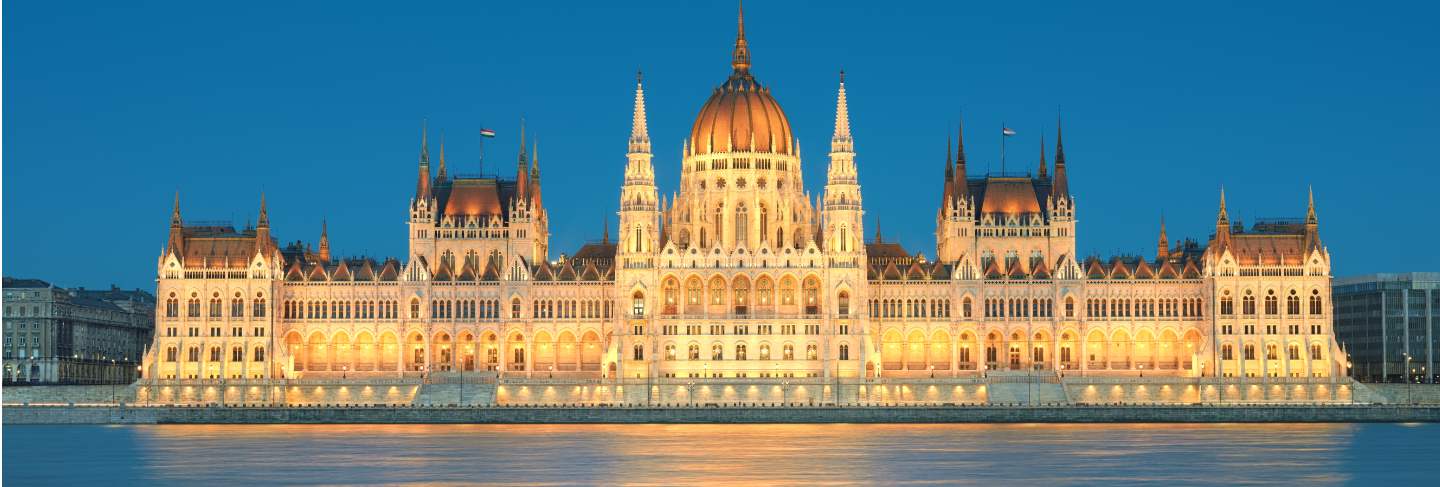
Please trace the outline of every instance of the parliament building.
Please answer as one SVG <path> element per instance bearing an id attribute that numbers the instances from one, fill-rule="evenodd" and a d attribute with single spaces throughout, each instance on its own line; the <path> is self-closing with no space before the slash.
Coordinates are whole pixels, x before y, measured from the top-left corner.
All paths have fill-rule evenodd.
<path id="1" fill-rule="evenodd" d="M 967 165 L 963 137 L 935 174 L 935 248 L 931 256 L 867 235 L 861 180 L 867 166 L 856 152 L 841 73 L 823 195 L 809 198 L 795 132 L 775 96 L 754 74 L 742 17 L 729 73 L 700 108 L 683 148 L 679 186 L 663 197 L 655 179 L 643 84 L 637 79 L 627 154 L 609 168 L 620 177 L 618 224 L 601 240 L 564 253 L 553 251 L 538 155 L 522 141 L 513 178 L 448 174 L 442 143 L 435 164 L 422 134 L 413 198 L 408 203 L 408 252 L 401 260 L 335 256 L 323 230 L 316 244 L 283 244 L 271 233 L 264 199 L 253 227 L 186 223 L 177 195 L 166 245 L 157 260 L 156 334 L 142 366 L 147 381 L 445 378 L 608 380 L 722 379 L 732 383 L 799 377 L 841 381 L 1035 375 L 1131 378 L 1346 378 L 1345 359 L 1332 333 L 1330 256 L 1320 240 L 1313 196 L 1303 218 L 1241 224 L 1228 216 L 1223 191 L 1209 241 L 1170 241 L 1161 224 L 1154 255 L 1080 256 L 1075 252 L 1084 206 L 1075 196 L 1061 133 L 1054 134 L 1053 165 L 1044 156 L 1033 174 L 984 174 Z"/>

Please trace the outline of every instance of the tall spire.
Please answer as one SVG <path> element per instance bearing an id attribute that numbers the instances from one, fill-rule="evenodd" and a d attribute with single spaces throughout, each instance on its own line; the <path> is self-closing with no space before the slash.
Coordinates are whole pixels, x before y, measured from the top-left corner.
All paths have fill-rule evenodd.
<path id="1" fill-rule="evenodd" d="M 1220 194 L 1219 211 L 1217 219 L 1217 225 L 1224 225 L 1227 229 L 1229 226 L 1229 221 L 1226 200 L 1223 185 L 1220 189 Z"/>
<path id="2" fill-rule="evenodd" d="M 1160 220 L 1160 230 L 1157 245 L 1157 257 L 1162 260 L 1169 258 L 1169 246 L 1164 217 L 1162 213 Z"/>
<path id="3" fill-rule="evenodd" d="M 1047 163 L 1045 151 L 1043 132 L 1040 137 L 1040 155 L 1038 173 L 1038 177 L 1045 180 L 1048 176 L 1047 171 Z"/>
<path id="4" fill-rule="evenodd" d="M 437 176 L 438 181 L 443 182 L 447 177 L 445 153 L 445 137 L 443 129 L 440 134 L 439 156 Z"/>
<path id="5" fill-rule="evenodd" d="M 267 207 L 265 194 L 262 191 L 262 194 L 257 224 L 257 228 L 269 228 L 269 223 Z"/>
<path id="6" fill-rule="evenodd" d="M 602 229 L 602 244 L 608 244 L 610 236 L 609 232 L 608 219 L 608 215 L 603 218 Z"/>
<path id="7" fill-rule="evenodd" d="M 960 197 L 968 195 L 968 184 L 966 170 L 966 158 L 963 143 L 963 115 L 962 115 L 957 133 L 957 137 L 955 167 L 953 178 L 955 196 Z"/>
<path id="8" fill-rule="evenodd" d="M 1057 145 L 1055 163 L 1055 173 L 1053 187 L 1053 193 L 1059 197 L 1068 198 L 1069 194 L 1068 185 L 1068 180 L 1063 149 L 1063 129 L 1057 115 Z"/>
<path id="9" fill-rule="evenodd" d="M 322 230 L 319 241 L 318 248 L 318 257 L 321 262 L 329 263 L 330 259 L 330 244 L 328 238 L 328 222 L 322 219 Z"/>
<path id="10" fill-rule="evenodd" d="M 529 169 L 527 159 L 527 150 L 525 142 L 525 121 L 522 116 L 520 123 L 520 144 L 517 165 L 516 185 L 517 189 L 517 199 L 522 200 L 526 200 L 529 183 Z"/>
<path id="11" fill-rule="evenodd" d="M 629 153 L 649 153 L 651 147 L 646 116 L 643 86 L 643 72 L 637 70 L 636 80 L 637 81 L 632 119 L 632 131 L 629 141 Z"/>
<path id="12" fill-rule="evenodd" d="M 431 184 L 428 149 L 428 120 L 422 120 L 422 140 L 419 157 L 419 164 L 417 185 L 416 192 L 416 199 L 428 199 L 431 193 L 430 188 Z"/>
<path id="13" fill-rule="evenodd" d="M 1308 198 L 1307 213 L 1305 219 L 1305 223 L 1308 225 L 1318 225 L 1318 220 L 1315 209 L 1315 205 L 1313 193 L 1313 186 L 1308 189 Z"/>
<path id="14" fill-rule="evenodd" d="M 743 12 L 743 2 L 740 2 L 739 7 L 737 38 L 733 54 L 732 65 L 737 74 L 748 74 L 751 63 L 750 54 L 745 36 Z"/>
<path id="15" fill-rule="evenodd" d="M 848 112 L 848 106 L 845 87 L 845 73 L 843 69 L 839 72 L 839 85 L 836 111 L 835 130 L 832 139 L 832 151 L 835 147 L 852 142 Z M 854 151 L 847 148 L 846 151 Z"/>
<path id="16" fill-rule="evenodd" d="M 947 135 L 947 152 L 943 162 L 944 168 L 944 179 L 941 210 L 944 211 L 949 208 L 953 198 L 954 186 L 954 170 L 951 163 L 953 152 L 953 139 Z"/>
<path id="17" fill-rule="evenodd" d="M 1214 239 L 1217 252 L 1224 249 L 1229 244 L 1231 224 L 1229 220 L 1224 190 L 1223 185 L 1220 189 L 1220 198 L 1219 211 L 1217 217 L 1215 235 Z"/>
<path id="18" fill-rule="evenodd" d="M 178 189 L 177 189 L 174 196 L 174 200 L 172 208 L 172 215 L 170 224 L 172 228 L 179 228 L 183 226 L 183 222 L 180 209 L 180 198 Z"/>

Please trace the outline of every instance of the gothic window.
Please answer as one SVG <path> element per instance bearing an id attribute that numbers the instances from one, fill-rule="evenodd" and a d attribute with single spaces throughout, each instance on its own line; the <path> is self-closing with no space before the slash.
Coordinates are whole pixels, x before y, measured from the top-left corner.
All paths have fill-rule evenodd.
<path id="1" fill-rule="evenodd" d="M 667 344 L 665 347 L 665 355 L 664 359 L 668 361 L 672 361 L 676 360 L 676 348 L 674 344 Z"/>
<path id="2" fill-rule="evenodd" d="M 179 315 L 179 307 L 178 300 L 175 293 L 171 292 L 166 302 L 166 316 L 169 318 L 177 318 Z"/>
<path id="3" fill-rule="evenodd" d="M 736 345 L 734 360 L 742 360 L 747 360 L 747 348 L 746 344 L 742 343 Z"/>
<path id="4" fill-rule="evenodd" d="M 838 294 L 837 301 L 837 311 L 840 317 L 847 317 L 849 314 L 850 300 L 848 292 L 842 291 Z"/>
<path id="5" fill-rule="evenodd" d="M 1229 291 L 1226 290 L 1220 300 L 1220 314 L 1223 316 L 1234 316 L 1234 307 L 1233 298 L 1229 296 Z"/>
<path id="6" fill-rule="evenodd" d="M 763 243 L 767 240 L 768 228 L 768 208 L 762 204 L 759 209 L 759 224 L 758 226 L 761 243 Z M 764 181 L 762 178 L 759 183 L 759 184 L 762 189 L 764 188 Z"/>
<path id="7" fill-rule="evenodd" d="M 1278 347 L 1274 344 L 1270 344 L 1266 346 L 1266 360 L 1278 360 Z"/>
<path id="8" fill-rule="evenodd" d="M 633 316 L 638 318 L 645 316 L 645 305 L 643 292 L 637 290 L 632 296 L 632 308 Z"/>
<path id="9" fill-rule="evenodd" d="M 794 360 L 794 348 L 792 344 L 787 344 L 783 346 L 783 351 L 782 360 Z"/>
<path id="10" fill-rule="evenodd" d="M 166 349 L 165 360 L 167 362 L 176 362 L 177 360 L 178 351 L 176 347 L 172 346 Z"/>
<path id="11" fill-rule="evenodd" d="M 711 280 L 709 288 L 710 298 L 710 305 L 724 305 L 724 297 L 725 285 L 724 281 L 721 277 L 717 276 Z"/>
<path id="12" fill-rule="evenodd" d="M 770 350 L 770 346 L 767 344 L 761 344 L 760 348 L 759 360 L 770 360 L 771 356 Z"/>
<path id="13" fill-rule="evenodd" d="M 1074 297 L 1067 297 L 1065 303 L 1065 318 L 1073 318 L 1074 316 L 1075 306 Z"/>
<path id="14" fill-rule="evenodd" d="M 762 276 L 757 282 L 757 291 L 756 300 L 760 306 L 769 306 L 773 305 L 773 281 L 767 276 Z"/>
<path id="15" fill-rule="evenodd" d="M 517 319 L 521 318 L 522 307 L 521 300 L 517 297 L 512 299 L 511 306 L 511 315 L 512 319 Z"/>
<path id="16" fill-rule="evenodd" d="M 244 309 L 242 296 L 241 293 L 237 292 L 231 302 L 231 317 L 236 318 L 243 317 L 243 313 Z"/>
<path id="17" fill-rule="evenodd" d="M 232 349 L 231 362 L 244 362 L 244 351 L 243 347 L 236 346 Z"/>
<path id="18" fill-rule="evenodd" d="M 635 344 L 633 348 L 633 360 L 639 361 L 644 359 L 644 346 L 639 344 Z"/>
<path id="19" fill-rule="evenodd" d="M 850 360 L 849 354 L 850 350 L 848 344 L 841 344 L 839 347 L 839 360 Z M 964 350 L 968 353 L 968 349 Z"/>
<path id="20" fill-rule="evenodd" d="M 1292 344 L 1287 347 L 1287 355 L 1289 360 L 1300 360 L 1300 349 L 1298 345 Z"/>
<path id="21" fill-rule="evenodd" d="M 711 360 L 717 360 L 715 361 L 723 360 L 723 346 L 719 343 L 715 343 L 712 347 L 712 353 Z"/>
<path id="22" fill-rule="evenodd" d="M 1310 347 L 1310 358 L 1313 360 L 1323 360 L 1322 347 L 1320 344 L 1312 344 Z"/>
<path id="23" fill-rule="evenodd" d="M 1222 347 L 1222 360 L 1233 360 L 1233 346 L 1229 344 L 1224 344 Z"/>
<path id="24" fill-rule="evenodd" d="M 412 298 L 410 305 L 410 319 L 420 319 L 420 303 L 418 298 Z"/>
<path id="25" fill-rule="evenodd" d="M 973 304 L 971 298 L 967 296 L 962 301 L 962 317 L 967 318 L 972 318 L 972 308 Z"/>
<path id="26" fill-rule="evenodd" d="M 1247 316 L 1252 316 L 1256 314 L 1256 301 L 1250 290 L 1246 290 L 1245 294 L 1242 298 L 1242 313 Z"/>
<path id="27" fill-rule="evenodd" d="M 818 360 L 818 349 L 817 345 L 813 344 L 809 344 L 806 348 L 806 360 Z"/>
<path id="28" fill-rule="evenodd" d="M 805 312 L 808 314 L 818 314 L 819 310 L 819 302 L 818 298 L 819 292 L 819 282 L 817 278 L 812 277 L 805 280 L 804 287 Z"/>
<path id="29" fill-rule="evenodd" d="M 738 276 L 735 280 L 733 287 L 733 298 L 734 312 L 737 314 L 746 314 L 748 310 L 748 301 L 749 287 L 748 280 L 743 276 Z"/>
<path id="30" fill-rule="evenodd" d="M 677 313 L 679 285 L 675 278 L 672 277 L 667 279 L 662 286 L 662 293 L 664 301 L 663 313 L 669 315 Z"/>
<path id="31" fill-rule="evenodd" d="M 700 350 L 698 344 L 691 344 L 688 348 L 688 354 L 687 356 L 689 360 L 700 360 Z"/>
<path id="32" fill-rule="evenodd" d="M 723 203 L 715 207 L 714 212 L 714 223 L 715 233 L 714 237 L 716 245 L 723 245 L 723 229 L 722 225 L 723 221 Z"/>
<path id="33" fill-rule="evenodd" d="M 735 238 L 737 246 L 742 246 L 747 243 L 748 229 L 748 211 L 743 203 L 736 208 L 735 225 Z"/>
<path id="34" fill-rule="evenodd" d="M 687 280 L 686 287 L 686 294 L 687 306 L 692 307 L 699 307 L 703 300 L 703 292 L 702 283 L 698 277 L 693 276 Z M 689 311 L 697 311 L 693 309 Z"/>
<path id="35" fill-rule="evenodd" d="M 1311 315 L 1319 315 L 1323 314 L 1322 300 L 1320 296 L 1320 292 L 1317 290 L 1312 290 L 1312 294 L 1309 300 L 1309 310 Z"/>
<path id="36" fill-rule="evenodd" d="M 266 302 L 263 296 L 263 293 L 257 293 L 255 300 L 253 302 L 252 317 L 258 318 L 262 318 L 266 316 Z"/>
<path id="37" fill-rule="evenodd" d="M 1287 298 L 1287 304 L 1286 313 L 1292 316 L 1299 315 L 1301 312 L 1300 300 L 1297 291 L 1291 289 Z"/>
<path id="38" fill-rule="evenodd" d="M 1279 315 L 1278 304 L 1278 299 L 1273 290 L 1268 290 L 1264 300 L 1265 304 L 1265 314 L 1269 316 Z"/>
<path id="39" fill-rule="evenodd" d="M 1256 360 L 1255 348 L 1253 344 L 1245 344 L 1243 349 L 1244 355 L 1244 360 Z"/>

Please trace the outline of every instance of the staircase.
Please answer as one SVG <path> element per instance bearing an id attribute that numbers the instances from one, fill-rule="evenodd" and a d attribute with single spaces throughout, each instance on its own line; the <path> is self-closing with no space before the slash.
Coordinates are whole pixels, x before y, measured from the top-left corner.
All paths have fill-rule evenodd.
<path id="1" fill-rule="evenodd" d="M 1069 403 L 1069 398 L 1058 376 L 1052 371 L 992 371 L 987 374 L 988 401 L 992 404 L 1012 404 L 1033 405 Z"/>

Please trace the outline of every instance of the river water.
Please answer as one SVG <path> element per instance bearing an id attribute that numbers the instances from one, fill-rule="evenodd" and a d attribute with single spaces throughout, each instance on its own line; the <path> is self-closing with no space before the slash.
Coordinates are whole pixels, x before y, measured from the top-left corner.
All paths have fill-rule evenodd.
<path id="1" fill-rule="evenodd" d="M 1362 424 L 1168 425 L 1033 425 L 291 425 L 3 426 L 3 483 L 7 486 L 52 485 L 473 484 L 611 485 L 616 484 L 661 485 L 706 483 L 820 485 L 1125 485 L 1163 483 L 1170 485 L 1366 485 L 1370 484 L 1435 485 L 1440 477 L 1440 425 Z"/>

